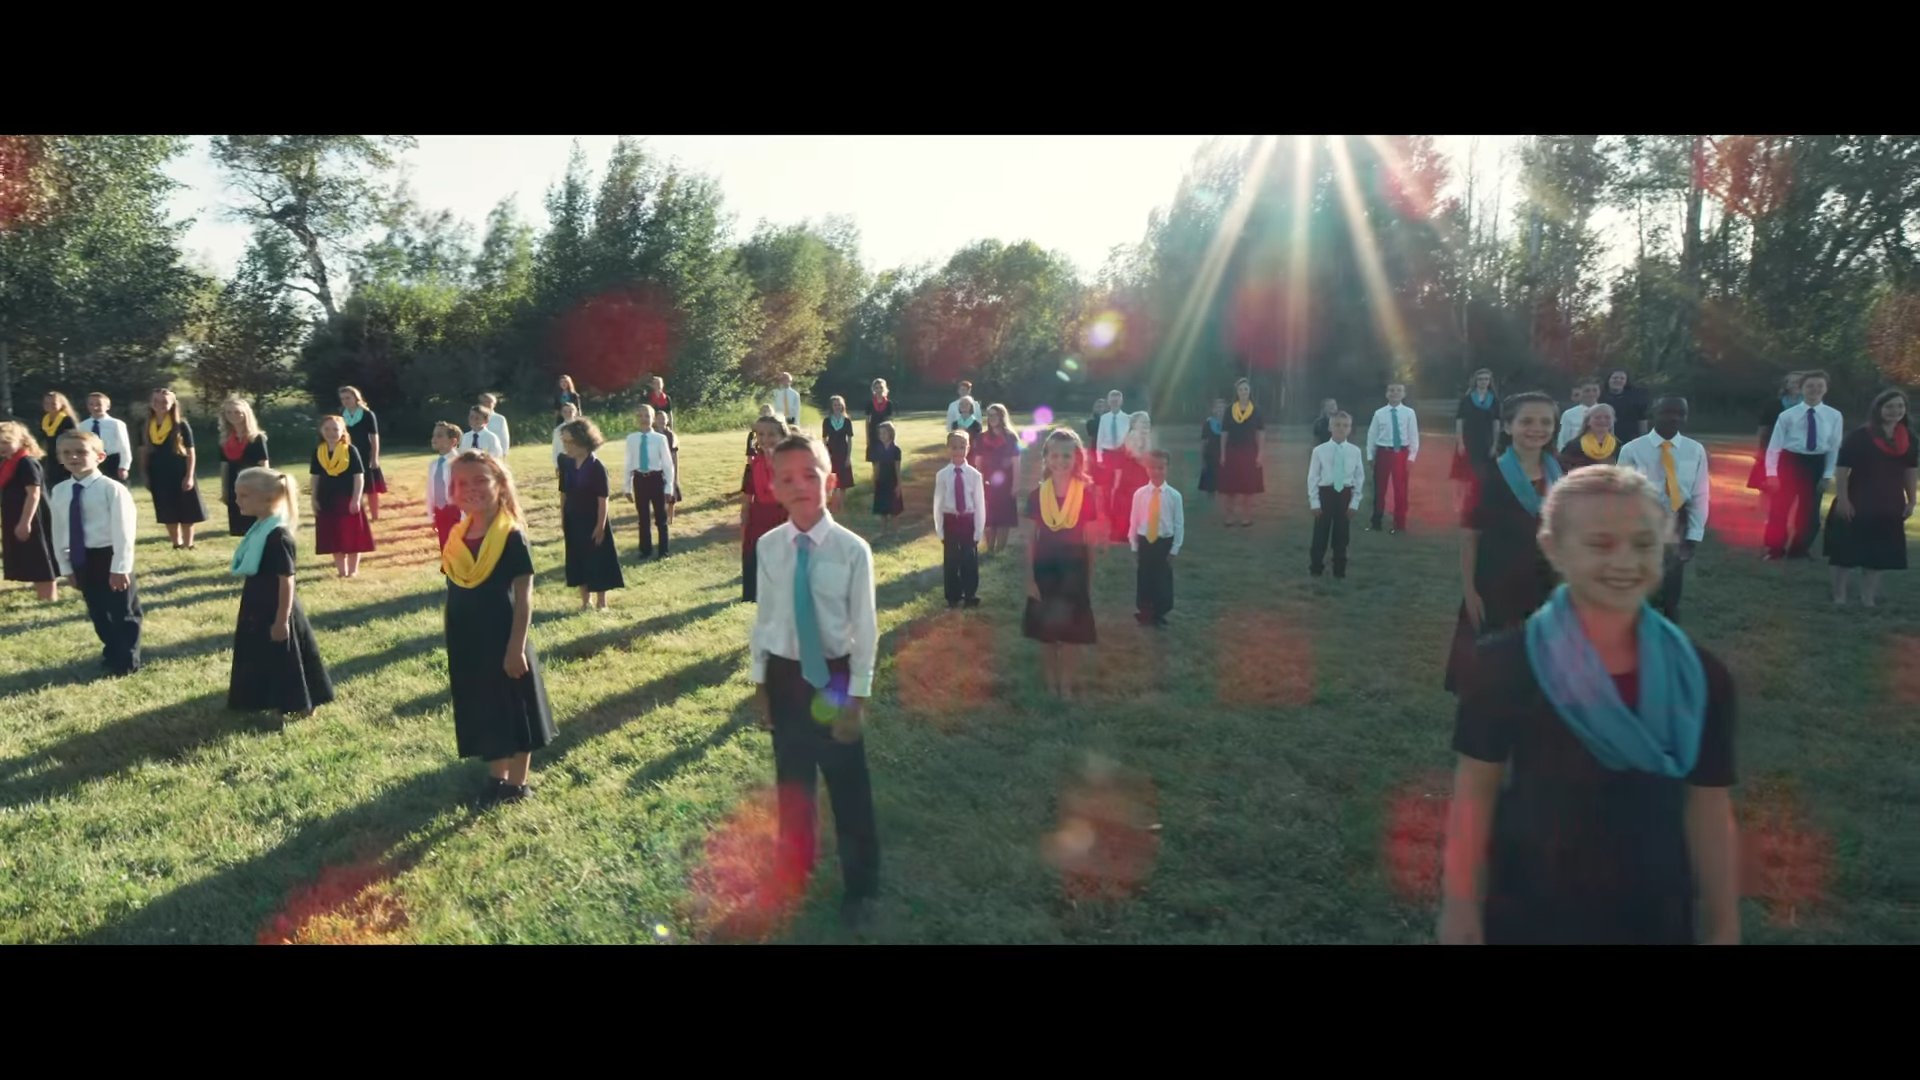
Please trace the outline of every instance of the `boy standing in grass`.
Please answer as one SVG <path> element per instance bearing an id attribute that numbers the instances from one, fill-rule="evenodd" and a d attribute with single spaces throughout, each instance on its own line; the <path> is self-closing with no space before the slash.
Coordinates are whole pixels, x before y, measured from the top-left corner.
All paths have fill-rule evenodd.
<path id="1" fill-rule="evenodd" d="M 493 393 L 483 393 L 478 396 L 478 403 L 486 407 L 489 412 L 486 429 L 493 434 L 499 443 L 501 456 L 510 452 L 511 441 L 508 421 L 498 410 L 498 398 Z"/>
<path id="2" fill-rule="evenodd" d="M 760 537 L 757 547 L 758 611 L 751 639 L 752 677 L 758 688 L 763 727 L 772 732 L 779 798 L 778 880 L 796 892 L 803 890 L 816 856 L 816 776 L 824 774 L 833 809 L 845 885 L 842 918 L 854 930 L 867 923 L 878 888 L 879 846 L 862 730 L 866 699 L 871 695 L 878 637 L 872 553 L 865 540 L 836 523 L 827 509 L 829 461 L 823 444 L 802 433 L 782 438 L 772 450 L 775 491 L 788 520 Z"/>
<path id="3" fill-rule="evenodd" d="M 1310 574 L 1319 578 L 1324 572 L 1324 562 L 1330 539 L 1333 553 L 1333 573 L 1336 580 L 1345 579 L 1351 512 L 1359 507 L 1365 475 L 1360 450 L 1349 442 L 1353 419 L 1344 411 L 1334 413 L 1330 421 L 1329 441 L 1316 446 L 1311 453 L 1307 484 L 1310 506 L 1314 516 L 1310 555 Z"/>
<path id="4" fill-rule="evenodd" d="M 1670 396 L 1662 398 L 1653 406 L 1653 431 L 1626 444 L 1619 453 L 1618 465 L 1634 469 L 1659 487 L 1674 515 L 1674 542 L 1665 546 L 1662 587 L 1653 599 L 1654 607 L 1670 621 L 1677 623 L 1686 567 L 1703 537 L 1710 507 L 1711 488 L 1708 452 L 1700 443 L 1680 433 L 1689 416 L 1689 403 L 1684 397 Z"/>
<path id="5" fill-rule="evenodd" d="M 61 435 L 55 445 L 70 478 L 55 486 L 50 497 L 55 550 L 60 572 L 83 594 L 90 618 L 103 645 L 102 664 L 113 675 L 127 675 L 139 670 L 142 614 L 133 576 L 136 507 L 127 487 L 97 471 L 106 457 L 101 439 L 87 431 L 71 430 Z"/>
<path id="6" fill-rule="evenodd" d="M 1419 433 L 1417 419 L 1413 410 L 1402 403 L 1406 395 L 1405 384 L 1393 383 L 1386 388 L 1387 405 L 1376 411 L 1372 421 L 1366 449 L 1367 458 L 1373 465 L 1374 497 L 1370 531 L 1379 531 L 1383 525 L 1386 491 L 1390 484 L 1394 493 L 1392 534 L 1404 533 L 1407 529 L 1409 510 L 1408 480 L 1410 467 L 1417 459 L 1419 451 Z"/>
<path id="7" fill-rule="evenodd" d="M 1184 512 L 1181 494 L 1165 484 L 1171 456 L 1166 450 L 1153 450 L 1146 455 L 1147 483 L 1135 490 L 1131 499 L 1129 537 L 1130 545 L 1137 554 L 1136 591 L 1136 619 L 1140 624 L 1164 628 L 1173 605 L 1173 578 L 1172 559 L 1178 555 L 1184 540 Z"/>
<path id="8" fill-rule="evenodd" d="M 947 441 L 950 463 L 937 472 L 933 495 L 933 515 L 936 534 L 943 542 L 943 574 L 947 608 L 979 606 L 978 592 L 979 577 L 978 546 L 984 535 L 986 519 L 984 477 L 967 460 L 971 444 L 967 431 L 956 430 L 949 433 Z"/>
<path id="9" fill-rule="evenodd" d="M 451 493 L 451 470 L 461 436 L 460 429 L 450 422 L 440 421 L 434 425 L 430 444 L 437 455 L 430 464 L 427 503 L 431 520 L 436 530 L 438 549 L 444 550 L 452 530 L 459 522 L 461 511 L 453 501 Z"/>

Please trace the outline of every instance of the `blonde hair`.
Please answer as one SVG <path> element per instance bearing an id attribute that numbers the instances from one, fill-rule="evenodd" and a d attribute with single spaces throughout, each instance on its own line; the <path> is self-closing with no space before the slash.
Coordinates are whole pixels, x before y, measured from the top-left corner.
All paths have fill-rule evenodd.
<path id="1" fill-rule="evenodd" d="M 962 444 L 963 448 L 971 450 L 971 438 L 967 431 L 961 429 L 957 429 L 948 433 L 946 440 L 946 445 L 950 447 L 955 439 L 959 439 Z"/>
<path id="2" fill-rule="evenodd" d="M 896 429 L 891 420 L 883 421 L 875 428 L 876 434 L 890 438 L 896 436 Z"/>
<path id="3" fill-rule="evenodd" d="M 1145 411 L 1138 411 L 1130 414 L 1128 431 L 1124 437 L 1124 442 L 1129 452 L 1137 458 L 1143 456 L 1153 448 L 1153 440 L 1150 415 Z"/>
<path id="4" fill-rule="evenodd" d="M 498 396 L 490 392 L 484 392 L 477 397 L 479 402 L 486 405 L 489 409 L 493 409 L 497 408 L 498 400 Z"/>
<path id="5" fill-rule="evenodd" d="M 76 415 L 69 400 L 61 391 L 47 391 L 42 397 L 55 399 L 56 405 L 55 412 L 63 412 L 70 416 Z"/>
<path id="6" fill-rule="evenodd" d="M 325 441 L 324 428 L 329 421 L 337 423 L 341 430 L 341 441 L 350 442 L 350 436 L 347 429 L 347 424 L 342 416 L 335 414 L 325 414 L 318 418 L 317 428 L 320 432 L 323 442 Z"/>
<path id="7" fill-rule="evenodd" d="M 987 406 L 985 412 L 986 426 L 990 431 L 992 427 L 992 419 L 997 415 L 1001 421 L 1001 430 L 1011 434 L 1018 434 L 1011 423 L 1010 412 L 1004 404 L 996 403 Z"/>
<path id="8" fill-rule="evenodd" d="M 273 491 L 277 497 L 273 508 L 283 517 L 283 526 L 290 534 L 297 532 L 299 525 L 298 507 L 299 503 L 297 482 L 291 474 L 265 467 L 250 467 L 237 474 L 234 482 L 236 489 L 245 488 L 259 492 Z"/>
<path id="9" fill-rule="evenodd" d="M 773 417 L 774 413 L 773 406 L 769 403 L 762 403 L 759 407 L 759 417 L 756 419 L 755 424 L 760 419 L 768 419 Z"/>
<path id="10" fill-rule="evenodd" d="M 363 408 L 368 407 L 368 403 L 365 397 L 357 387 L 350 385 L 344 385 L 337 388 L 336 395 L 347 393 L 351 393 L 359 407 Z"/>
<path id="11" fill-rule="evenodd" d="M 42 458 L 45 453 L 38 440 L 28 430 L 24 424 L 12 421 L 0 422 L 0 442 L 9 442 L 19 449 L 25 449 L 29 458 Z"/>
<path id="12" fill-rule="evenodd" d="M 958 399 L 958 406 L 961 410 L 979 418 L 979 406 L 977 401 L 970 395 L 965 395 Z"/>
<path id="13" fill-rule="evenodd" d="M 104 410 L 110 411 L 113 403 L 111 398 L 107 393 L 96 391 L 88 393 L 87 397 L 89 401 L 93 398 L 98 398 L 102 400 Z"/>
<path id="14" fill-rule="evenodd" d="M 838 405 L 842 411 L 846 410 L 847 404 L 843 396 L 837 394 L 830 397 L 829 402 L 828 401 L 830 413 L 834 406 Z"/>
<path id="15" fill-rule="evenodd" d="M 175 452 L 184 455 L 186 451 L 183 434 L 183 411 L 178 394 L 169 387 L 156 387 L 151 392 L 150 397 L 165 394 L 171 403 L 166 412 L 172 424 L 170 441 Z M 149 415 L 150 423 L 153 417 L 150 402 Z"/>
<path id="16" fill-rule="evenodd" d="M 458 491 L 459 482 L 457 470 L 462 466 L 477 467 L 489 471 L 499 492 L 500 506 L 516 524 L 524 528 L 525 520 L 521 510 L 512 474 L 504 462 L 484 451 L 470 448 L 458 454 L 453 463 L 454 474 L 450 487 L 450 494 Z"/>
<path id="17" fill-rule="evenodd" d="M 251 442 L 253 438 L 261 434 L 260 426 L 250 404 L 244 399 L 236 396 L 228 399 L 222 404 L 220 412 L 220 429 L 224 436 L 240 438 L 244 442 Z M 237 409 L 243 418 L 243 428 L 235 432 L 227 418 L 227 410 L 231 407 Z"/>
<path id="18" fill-rule="evenodd" d="M 1582 421 L 1579 435 L 1583 437 L 1592 432 L 1592 419 L 1603 412 L 1610 416 L 1614 417 L 1617 426 L 1618 420 L 1617 413 L 1613 406 L 1603 403 L 1599 403 L 1589 408 Z"/>
<path id="19" fill-rule="evenodd" d="M 56 448 L 71 441 L 76 441 L 88 446 L 94 453 L 104 456 L 104 444 L 100 437 L 87 430 L 75 428 L 62 433 L 56 442 Z"/>
<path id="20" fill-rule="evenodd" d="M 875 378 L 870 385 L 870 389 L 877 389 L 884 395 L 889 389 L 886 380 L 882 378 Z"/>
<path id="21" fill-rule="evenodd" d="M 477 414 L 482 418 L 483 426 L 490 421 L 493 415 L 493 410 L 489 407 L 483 404 L 476 403 L 470 407 L 469 417 Z"/>
<path id="22" fill-rule="evenodd" d="M 1564 525 L 1568 504 L 1574 499 L 1603 496 L 1639 497 L 1654 512 L 1663 545 L 1672 541 L 1674 518 L 1665 492 L 1636 469 L 1612 465 L 1593 465 L 1574 470 L 1552 487 L 1542 507 L 1538 534 L 1543 547 L 1549 545 Z"/>

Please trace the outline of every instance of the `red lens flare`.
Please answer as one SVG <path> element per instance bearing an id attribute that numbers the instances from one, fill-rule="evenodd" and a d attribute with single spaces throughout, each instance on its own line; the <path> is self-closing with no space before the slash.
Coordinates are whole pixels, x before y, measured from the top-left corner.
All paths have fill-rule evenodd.
<path id="1" fill-rule="evenodd" d="M 1735 135 L 1718 139 L 1706 138 L 1693 166 L 1703 188 L 1721 201 L 1727 212 L 1753 218 L 1765 217 L 1784 204 L 1792 189 L 1794 180 L 1790 145 L 1783 135 Z"/>
<path id="2" fill-rule="evenodd" d="M 911 715 L 930 720 L 938 730 L 953 730 L 961 726 L 960 715 L 988 703 L 994 691 L 992 672 L 996 670 L 993 634 L 987 624 L 958 612 L 945 612 L 941 617 L 909 625 L 905 641 L 896 652 L 896 684 L 899 703 Z"/>
<path id="3" fill-rule="evenodd" d="M 384 864 L 379 862 L 324 868 L 316 881 L 291 891 L 283 910 L 271 917 L 256 937 L 258 945 L 357 945 L 399 943 L 408 925 L 408 916 L 399 898 L 386 887 L 394 871 Z"/>
<path id="4" fill-rule="evenodd" d="M 57 195 L 42 168 L 45 158 L 44 137 L 28 135 L 0 135 L 0 231 L 37 223 L 50 213 Z"/>
<path id="5" fill-rule="evenodd" d="M 1212 639 L 1223 642 L 1216 654 L 1215 683 L 1220 702 L 1225 706 L 1253 708 L 1304 705 L 1312 701 L 1314 682 L 1314 655 L 1312 638 L 1306 633 L 1294 628 L 1272 613 L 1259 610 L 1243 610 L 1222 615 L 1212 632 Z"/>
<path id="6" fill-rule="evenodd" d="M 680 320 L 670 296 L 651 285 L 607 291 L 580 304 L 562 318 L 556 331 L 559 371 L 572 376 L 582 391 L 614 392 L 627 389 L 645 375 L 658 375 L 670 379 L 672 355 L 680 336 Z"/>
<path id="7" fill-rule="evenodd" d="M 1899 703 L 1920 706 L 1920 636 L 1898 635 L 1889 641 L 1887 648 L 1887 662 L 1884 669 L 1888 671 L 1890 698 Z"/>
<path id="8" fill-rule="evenodd" d="M 1730 547 L 1758 550 L 1764 546 L 1767 494 L 1749 485 L 1764 475 L 1756 467 L 1763 468 L 1755 452 L 1709 450 L 1709 480 L 1711 487 L 1711 506 L 1707 529 L 1721 542 Z"/>
<path id="9" fill-rule="evenodd" d="M 781 859 L 778 822 L 781 793 L 769 787 L 750 796 L 706 839 L 702 864 L 692 873 L 690 921 L 706 939 L 722 941 L 750 942 L 768 940 L 789 926 L 803 901 L 810 869 L 794 859 Z"/>
<path id="10" fill-rule="evenodd" d="M 1832 848 L 1829 838 L 1810 823 L 1808 814 L 1792 792 L 1756 785 L 1759 791 L 1737 805 L 1740 834 L 1742 896 L 1759 901 L 1774 926 L 1795 927 L 1823 904 L 1832 872 Z"/>
<path id="11" fill-rule="evenodd" d="M 1450 804 L 1452 775 L 1444 770 L 1430 770 L 1396 788 L 1390 795 L 1382 845 L 1384 861 L 1391 888 L 1403 902 L 1436 906 L 1440 897 L 1444 838 Z"/>
<path id="12" fill-rule="evenodd" d="M 1148 775 L 1093 758 L 1069 784 L 1059 801 L 1058 827 L 1043 840 L 1043 855 L 1060 872 L 1065 896 L 1071 902 L 1124 900 L 1139 894 L 1151 874 L 1160 849 L 1160 827 L 1156 789 Z"/>

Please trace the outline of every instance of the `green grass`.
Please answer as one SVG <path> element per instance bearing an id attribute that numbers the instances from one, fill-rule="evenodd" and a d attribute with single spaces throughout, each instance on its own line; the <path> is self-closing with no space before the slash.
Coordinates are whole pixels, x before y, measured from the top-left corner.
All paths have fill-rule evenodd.
<path id="1" fill-rule="evenodd" d="M 147 610 L 146 669 L 128 680 L 94 681 L 97 645 L 75 594 L 45 607 L 22 585 L 0 590 L 0 942 L 251 942 L 273 927 L 306 941 L 612 942 L 716 940 L 715 903 L 760 865 L 772 768 L 767 737 L 753 728 L 744 649 L 753 609 L 739 603 L 737 508 L 720 497 L 738 483 L 742 437 L 732 431 L 682 436 L 683 504 L 671 561 L 637 566 L 632 511 L 615 516 L 628 582 L 607 614 L 581 613 L 563 580 L 557 503 L 541 437 L 515 449 L 538 567 L 534 634 L 562 735 L 534 760 L 535 799 L 482 814 L 467 808 L 484 770 L 454 757 L 434 554 L 420 502 L 424 455 L 387 454 L 393 486 L 360 580 L 337 582 L 303 530 L 301 593 L 339 690 L 339 702 L 287 726 L 223 709 L 238 586 L 225 572 L 233 541 L 209 528 L 196 553 L 169 551 L 145 496 L 137 572 Z M 922 511 L 875 545 L 883 641 L 869 739 L 887 882 L 877 938 L 895 942 L 1418 942 L 1430 939 L 1435 839 L 1446 788 L 1453 700 L 1439 689 L 1457 602 L 1457 548 L 1438 438 L 1416 468 L 1415 531 L 1399 538 L 1355 532 L 1351 581 L 1307 577 L 1303 432 L 1278 431 L 1257 529 L 1225 530 L 1194 485 L 1194 445 L 1178 434 L 1175 483 L 1189 494 L 1189 541 L 1177 564 L 1175 628 L 1157 635 L 1131 624 L 1132 557 L 1103 554 L 1095 583 L 1101 636 L 1084 699 L 1062 708 L 1041 697 L 1035 653 L 1018 635 L 1021 543 L 983 565 L 983 609 L 949 614 L 940 596 L 938 546 Z M 1739 799 L 1755 840 L 1747 937 L 1758 942 L 1920 942 L 1920 754 L 1920 596 L 1910 575 L 1892 575 L 1879 613 L 1830 610 L 1819 565 L 1761 565 L 1743 463 L 1727 457 L 1710 539 L 1689 573 L 1686 627 L 1732 666 L 1741 690 Z M 834 941 L 838 872 L 829 844 L 809 902 L 774 940 Z M 921 413 L 902 423 L 911 507 L 924 507 L 937 458 L 938 416 Z M 1048 852 L 1092 843 L 1106 899 L 1072 890 Z M 845 521 L 875 539 L 864 464 Z"/>

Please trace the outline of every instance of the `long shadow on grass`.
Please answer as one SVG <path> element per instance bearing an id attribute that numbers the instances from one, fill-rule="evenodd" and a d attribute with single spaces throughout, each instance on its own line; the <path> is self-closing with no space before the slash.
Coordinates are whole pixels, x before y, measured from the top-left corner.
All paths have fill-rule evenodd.
<path id="1" fill-rule="evenodd" d="M 462 762 L 421 773 L 367 802 L 304 825 L 283 843 L 249 860 L 175 889 L 130 915 L 73 940 L 83 943 L 250 943 L 292 885 L 316 877 L 328 865 L 420 857 L 426 848 L 416 842 L 399 851 L 406 838 L 421 832 L 448 810 L 458 808 L 478 792 L 483 771 L 478 763 Z M 740 661 L 740 650 L 730 650 L 604 701 L 565 722 L 556 742 L 534 755 L 536 786 L 540 776 L 585 744 L 620 728 L 684 683 L 703 685 L 727 680 Z M 726 741 L 716 735 L 695 747 L 678 750 L 643 770 L 657 782 L 695 762 L 706 752 Z M 738 710 L 732 723 L 721 728 L 731 737 L 740 727 Z M 456 819 L 462 824 L 474 816 L 469 810 Z M 456 831 L 450 828 L 437 833 L 440 839 Z"/>
<path id="2" fill-rule="evenodd" d="M 136 714 L 89 732 L 77 734 L 27 756 L 0 763 L 0 805 L 17 805 L 67 792 L 90 781 L 117 774 L 144 760 L 169 760 L 233 734 L 265 730 L 258 714 L 230 712 L 224 708 L 224 689 Z M 44 772 L 28 777 L 22 775 L 50 765 Z"/>

